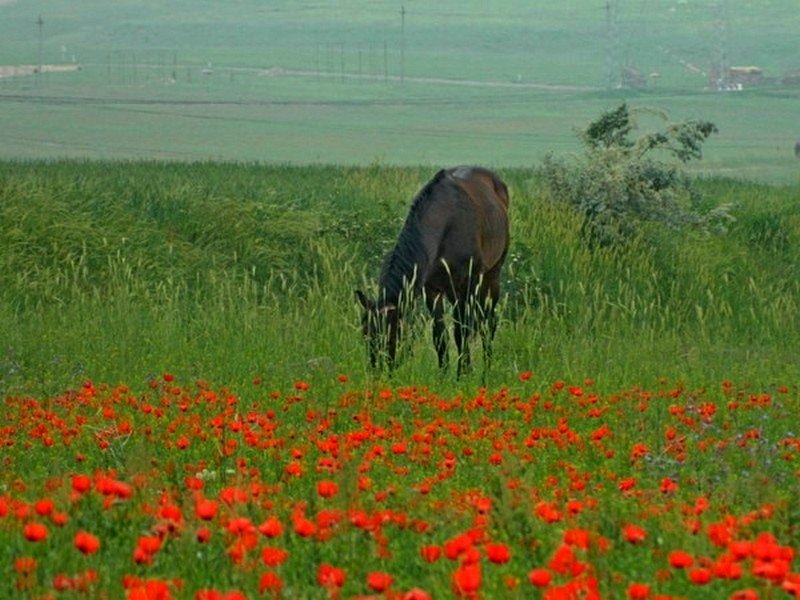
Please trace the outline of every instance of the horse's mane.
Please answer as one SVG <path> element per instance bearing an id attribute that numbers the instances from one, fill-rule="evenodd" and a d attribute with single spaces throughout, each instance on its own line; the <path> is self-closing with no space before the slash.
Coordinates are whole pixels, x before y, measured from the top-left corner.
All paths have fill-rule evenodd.
<path id="1" fill-rule="evenodd" d="M 435 200 L 434 189 L 446 175 L 446 171 L 442 169 L 422 188 L 414 199 L 403 227 L 393 250 L 385 257 L 379 280 L 380 290 L 379 303 L 396 303 L 405 287 L 413 281 L 414 289 L 419 289 L 422 284 L 418 275 L 415 281 L 415 268 L 425 264 L 429 258 L 422 242 L 422 233 L 420 227 L 420 216 L 430 205 Z"/>

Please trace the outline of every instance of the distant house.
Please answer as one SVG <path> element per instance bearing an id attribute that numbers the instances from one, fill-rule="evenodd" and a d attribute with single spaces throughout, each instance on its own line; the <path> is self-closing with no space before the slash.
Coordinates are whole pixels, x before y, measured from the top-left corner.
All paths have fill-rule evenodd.
<path id="1" fill-rule="evenodd" d="M 764 72 L 760 67 L 754 66 L 737 66 L 729 68 L 728 77 L 729 83 L 736 86 L 741 85 L 747 87 L 761 85 L 764 81 Z"/>

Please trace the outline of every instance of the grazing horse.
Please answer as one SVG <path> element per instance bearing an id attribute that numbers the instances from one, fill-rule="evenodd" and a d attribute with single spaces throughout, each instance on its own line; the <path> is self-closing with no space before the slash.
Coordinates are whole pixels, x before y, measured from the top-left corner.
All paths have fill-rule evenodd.
<path id="1" fill-rule="evenodd" d="M 401 318 L 413 299 L 422 295 L 433 318 L 433 338 L 440 368 L 446 368 L 448 361 L 448 338 L 444 318 L 444 299 L 453 305 L 454 336 L 458 352 L 458 374 L 470 364 L 468 340 L 476 328 L 480 328 L 487 365 L 491 357 L 491 342 L 496 329 L 495 310 L 500 291 L 500 273 L 509 245 L 508 188 L 496 174 L 485 168 L 463 166 L 439 171 L 417 194 L 393 250 L 386 257 L 379 280 L 378 300 L 369 299 L 360 290 L 355 293 L 363 308 L 362 327 L 369 344 L 370 363 L 374 367 L 384 360 L 391 369 L 395 361 Z"/>

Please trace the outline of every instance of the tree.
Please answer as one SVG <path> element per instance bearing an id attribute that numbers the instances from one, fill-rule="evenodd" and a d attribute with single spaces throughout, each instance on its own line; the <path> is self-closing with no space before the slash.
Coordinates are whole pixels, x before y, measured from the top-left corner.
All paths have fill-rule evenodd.
<path id="1" fill-rule="evenodd" d="M 700 196 L 681 167 L 685 163 L 702 157 L 702 143 L 718 129 L 712 122 L 692 120 L 668 125 L 661 131 L 642 135 L 632 140 L 631 133 L 636 128 L 626 103 L 605 113 L 579 133 L 585 152 L 571 161 L 547 155 L 540 170 L 552 200 L 566 204 L 584 217 L 582 232 L 585 240 L 593 247 L 606 247 L 624 243 L 642 231 L 643 224 L 651 222 L 670 227 L 695 226 L 707 231 L 722 227 L 733 218 L 728 214 L 729 206 L 720 206 L 703 214 L 700 210 Z"/>

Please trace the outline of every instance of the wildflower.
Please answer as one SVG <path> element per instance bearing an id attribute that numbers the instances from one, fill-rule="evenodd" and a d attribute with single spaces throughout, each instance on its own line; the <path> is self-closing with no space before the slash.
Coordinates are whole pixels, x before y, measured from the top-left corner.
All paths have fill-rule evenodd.
<path id="1" fill-rule="evenodd" d="M 274 516 L 270 516 L 258 527 L 258 531 L 269 538 L 274 538 L 282 535 L 283 527 L 280 521 Z"/>
<path id="2" fill-rule="evenodd" d="M 703 585 L 707 584 L 712 580 L 713 574 L 711 570 L 706 568 L 696 568 L 689 571 L 688 575 L 691 582 L 696 585 Z"/>
<path id="3" fill-rule="evenodd" d="M 270 592 L 277 596 L 283 586 L 283 581 L 278 575 L 271 571 L 267 571 L 261 575 L 259 582 L 259 592 L 263 594 Z"/>
<path id="4" fill-rule="evenodd" d="M 640 583 L 631 583 L 627 590 L 627 598 L 631 600 L 647 600 L 650 596 L 651 589 L 648 585 Z"/>
<path id="5" fill-rule="evenodd" d="M 45 498 L 38 501 L 34 504 L 34 509 L 36 513 L 40 516 L 44 517 L 49 515 L 53 512 L 55 507 L 53 500 L 49 498 Z"/>
<path id="6" fill-rule="evenodd" d="M 626 541 L 632 544 L 635 544 L 643 542 L 646 539 L 647 535 L 646 531 L 642 528 L 636 525 L 628 524 L 623 529 L 623 535 Z"/>
<path id="7" fill-rule="evenodd" d="M 211 537 L 211 532 L 209 528 L 203 527 L 198 530 L 196 534 L 196 538 L 199 543 L 207 543 Z"/>
<path id="8" fill-rule="evenodd" d="M 367 576 L 367 585 L 372 590 L 379 593 L 387 591 L 395 579 L 389 574 L 384 572 L 370 572 Z"/>
<path id="9" fill-rule="evenodd" d="M 338 486 L 335 482 L 328 480 L 324 480 L 317 483 L 317 492 L 320 497 L 325 498 L 332 498 L 338 494 Z"/>
<path id="10" fill-rule="evenodd" d="M 470 596 L 476 593 L 479 589 L 481 585 L 481 570 L 480 563 L 469 563 L 460 565 L 453 574 L 452 581 L 454 593 L 458 596 Z"/>
<path id="11" fill-rule="evenodd" d="M 31 542 L 37 542 L 44 541 L 48 536 L 48 531 L 46 526 L 37 522 L 30 522 L 25 525 L 23 529 L 23 535 L 25 539 Z"/>
<path id="12" fill-rule="evenodd" d="M 660 491 L 664 494 L 669 494 L 673 493 L 677 491 L 679 486 L 675 481 L 668 477 L 662 479 L 660 486 Z"/>
<path id="13" fill-rule="evenodd" d="M 283 549 L 275 547 L 264 547 L 261 556 L 262 562 L 269 567 L 277 567 L 286 561 L 289 555 L 287 551 Z"/>
<path id="14" fill-rule="evenodd" d="M 14 564 L 14 568 L 17 573 L 22 574 L 26 574 L 35 571 L 37 564 L 36 558 L 24 556 L 15 559 Z"/>
<path id="15" fill-rule="evenodd" d="M 293 518 L 293 524 L 295 533 L 302 537 L 308 537 L 312 535 L 316 532 L 317 528 L 315 524 L 307 518 L 300 516 Z"/>
<path id="16" fill-rule="evenodd" d="M 420 554 L 423 559 L 424 560 L 429 563 L 433 563 L 437 561 L 440 557 L 442 553 L 442 550 L 440 546 L 432 545 L 428 545 L 420 547 Z"/>
<path id="17" fill-rule="evenodd" d="M 77 532 L 74 538 L 74 545 L 79 551 L 85 555 L 90 555 L 96 553 L 100 547 L 100 541 L 98 537 L 82 530 Z"/>
<path id="18" fill-rule="evenodd" d="M 550 571 L 544 568 L 537 568 L 532 570 L 528 574 L 528 579 L 534 586 L 542 588 L 547 587 L 550 583 L 552 579 L 552 575 Z"/>
<path id="19" fill-rule="evenodd" d="M 329 589 L 336 589 L 341 588 L 344 584 L 345 578 L 345 574 L 344 570 L 333 566 L 327 563 L 324 563 L 319 566 L 317 573 L 317 582 L 323 587 Z"/>
<path id="20" fill-rule="evenodd" d="M 505 544 L 497 543 L 489 543 L 484 547 L 488 560 L 495 564 L 505 564 L 511 559 L 511 555 L 509 549 Z"/>
<path id="21" fill-rule="evenodd" d="M 402 596 L 402 600 L 432 600 L 431 595 L 419 588 L 413 588 L 406 593 L 406 594 Z"/>
<path id="22" fill-rule="evenodd" d="M 218 508 L 218 504 L 216 501 L 208 499 L 199 499 L 195 504 L 195 515 L 202 520 L 212 520 L 216 515 Z"/>
<path id="23" fill-rule="evenodd" d="M 669 553 L 668 558 L 669 564 L 674 568 L 686 568 L 691 566 L 694 564 L 694 560 L 692 556 L 684 551 L 680 550 L 674 550 Z"/>

